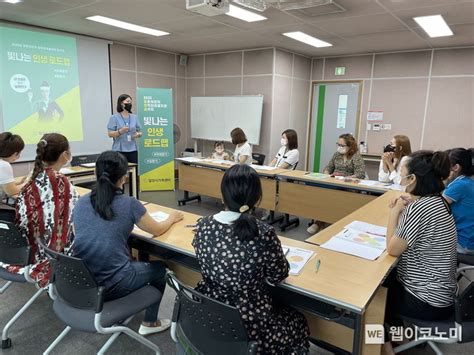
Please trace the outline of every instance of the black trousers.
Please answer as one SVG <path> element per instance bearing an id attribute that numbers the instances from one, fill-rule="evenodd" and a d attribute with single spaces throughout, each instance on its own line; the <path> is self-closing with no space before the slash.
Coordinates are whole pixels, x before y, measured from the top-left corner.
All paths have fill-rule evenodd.
<path id="1" fill-rule="evenodd" d="M 394 269 L 388 277 L 384 284 L 384 286 L 388 288 L 385 316 L 385 322 L 389 327 L 393 326 L 397 327 L 404 326 L 400 316 L 404 316 L 419 319 L 427 320 L 431 321 L 447 319 L 454 315 L 454 305 L 452 306 L 442 308 L 433 306 L 417 298 L 407 291 L 406 291 L 404 287 L 396 278 L 397 269 Z M 385 332 L 385 339 L 389 341 L 387 326 Z"/>
<path id="2" fill-rule="evenodd" d="M 123 155 L 124 155 L 129 163 L 133 163 L 138 164 L 138 151 L 134 151 L 130 152 L 119 152 Z"/>

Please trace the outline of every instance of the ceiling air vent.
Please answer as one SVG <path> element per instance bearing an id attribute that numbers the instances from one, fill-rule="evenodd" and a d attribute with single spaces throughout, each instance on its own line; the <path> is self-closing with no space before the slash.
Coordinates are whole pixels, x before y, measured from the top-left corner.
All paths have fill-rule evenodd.
<path id="1" fill-rule="evenodd" d="M 292 11 L 303 14 L 303 15 L 312 17 L 331 14 L 338 13 L 347 11 L 342 6 L 338 4 L 333 0 L 266 0 L 267 4 L 278 9 L 288 11 Z"/>

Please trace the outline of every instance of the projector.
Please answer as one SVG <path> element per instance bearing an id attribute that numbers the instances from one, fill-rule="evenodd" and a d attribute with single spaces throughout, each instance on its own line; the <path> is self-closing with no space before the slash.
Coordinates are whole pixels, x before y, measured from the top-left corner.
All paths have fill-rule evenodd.
<path id="1" fill-rule="evenodd" d="M 186 0 L 186 8 L 187 10 L 207 16 L 215 16 L 224 14 L 229 11 L 229 4 L 228 0 Z"/>

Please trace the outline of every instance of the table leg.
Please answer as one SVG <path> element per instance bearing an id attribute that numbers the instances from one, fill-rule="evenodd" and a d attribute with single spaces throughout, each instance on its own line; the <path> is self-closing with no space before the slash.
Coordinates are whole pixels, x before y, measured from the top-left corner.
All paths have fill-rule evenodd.
<path id="1" fill-rule="evenodd" d="M 293 226 L 298 227 L 299 225 L 299 218 L 295 218 L 291 219 L 289 214 L 285 214 L 284 221 L 283 225 L 280 226 L 281 231 L 285 231 L 288 228 Z"/>
<path id="2" fill-rule="evenodd" d="M 271 210 L 270 212 L 270 216 L 267 223 L 271 225 L 282 222 L 284 220 L 284 216 L 282 215 L 275 218 L 275 211 Z"/>
<path id="3" fill-rule="evenodd" d="M 187 204 L 185 203 L 196 200 L 199 202 L 201 202 L 201 197 L 200 195 L 196 195 L 191 197 L 190 198 L 189 191 L 184 191 L 184 198 L 180 200 L 178 200 L 178 206 L 183 206 Z"/>

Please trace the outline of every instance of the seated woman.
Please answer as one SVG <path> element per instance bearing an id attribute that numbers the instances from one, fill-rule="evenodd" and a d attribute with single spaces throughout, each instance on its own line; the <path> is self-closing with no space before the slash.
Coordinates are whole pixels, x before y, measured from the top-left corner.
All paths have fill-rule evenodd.
<path id="1" fill-rule="evenodd" d="M 391 140 L 389 145 L 384 148 L 384 152 L 381 158 L 380 166 L 379 167 L 378 180 L 382 182 L 400 184 L 400 170 L 402 165 L 406 162 L 407 156 L 411 154 L 411 146 L 409 138 L 404 135 L 395 135 Z"/>
<path id="2" fill-rule="evenodd" d="M 36 155 L 34 168 L 30 178 L 18 195 L 16 208 L 17 218 L 16 222 L 21 233 L 28 239 L 33 251 L 33 264 L 30 270 L 30 276 L 42 287 L 47 286 L 51 275 L 51 270 L 49 262 L 37 243 L 36 239 L 42 237 L 48 247 L 58 252 L 62 252 L 69 243 L 70 220 L 72 211 L 78 199 L 78 194 L 67 178 L 58 171 L 71 161 L 69 142 L 65 136 L 55 133 L 45 134 L 37 145 Z M 18 266 L 2 264 L 10 272 L 23 273 L 24 269 Z"/>
<path id="3" fill-rule="evenodd" d="M 92 192 L 80 198 L 74 211 L 73 218 L 75 236 L 73 248 L 73 255 L 83 259 L 98 283 L 106 289 L 106 299 L 110 300 L 123 297 L 149 284 L 157 288 L 163 293 L 165 286 L 165 266 L 161 261 L 143 262 L 133 262 L 128 245 L 128 240 L 135 224 L 141 229 L 156 236 L 163 234 L 175 223 L 182 219 L 183 215 L 178 212 L 171 213 L 167 220 L 159 223 L 154 220 L 139 201 L 134 198 L 122 194 L 122 188 L 126 180 L 128 168 L 128 161 L 121 153 L 113 151 L 106 151 L 100 155 L 96 162 L 96 169 L 97 185 Z M 145 335 L 163 331 L 170 327 L 170 319 L 157 320 L 160 301 L 147 308 L 139 333 Z"/>
<path id="4" fill-rule="evenodd" d="M 233 157 L 235 163 L 246 164 L 252 164 L 253 159 L 252 158 L 252 146 L 248 143 L 247 138 L 244 132 L 241 128 L 234 128 L 231 132 L 231 136 L 232 144 L 236 145 Z"/>
<path id="5" fill-rule="evenodd" d="M 287 129 L 282 133 L 281 138 L 281 147 L 272 161 L 271 160 L 270 166 L 274 166 L 283 169 L 295 169 L 295 168 L 299 161 L 298 140 L 296 131 L 292 129 Z"/>
<path id="6" fill-rule="evenodd" d="M 284 254 L 279 240 L 273 228 L 256 220 L 250 213 L 261 199 L 262 193 L 261 184 L 258 174 L 248 165 L 233 165 L 224 175 L 221 185 L 221 190 L 226 210 L 215 215 L 202 218 L 198 223 L 195 237 L 193 243 L 203 278 L 196 289 L 202 293 L 217 300 L 236 307 L 248 332 L 249 338 L 258 342 L 258 353 L 276 354 L 307 353 L 309 346 L 308 338 L 309 330 L 305 317 L 296 311 L 286 307 L 278 307 L 273 304 L 266 281 L 275 284 L 280 283 L 288 276 L 289 266 Z"/>
<path id="7" fill-rule="evenodd" d="M 344 134 L 339 136 L 339 139 L 337 143 L 337 150 L 325 168 L 323 172 L 332 176 L 341 176 L 349 178 L 361 179 L 365 179 L 365 165 L 361 156 L 358 152 L 357 144 L 355 138 L 350 134 Z M 307 229 L 307 233 L 314 234 L 326 226 L 326 224 L 320 221 L 316 221 Z"/>
<path id="8" fill-rule="evenodd" d="M 457 148 L 448 151 L 451 167 L 451 172 L 449 177 L 447 186 L 443 193 L 444 197 L 451 206 L 457 230 L 458 244 L 458 253 L 474 255 L 474 174 L 473 157 L 470 150 L 462 148 Z"/>
<path id="9" fill-rule="evenodd" d="M 401 257 L 396 270 L 396 275 L 392 273 L 386 283 L 388 290 L 385 319 L 389 326 L 402 326 L 400 315 L 430 321 L 446 319 L 454 315 L 454 297 L 457 289 L 456 274 L 457 255 L 456 250 L 457 239 L 455 223 L 449 205 L 441 195 L 444 188 L 443 180 L 449 176 L 450 168 L 449 158 L 445 152 L 419 151 L 410 155 L 408 162 L 401 169 L 401 185 L 405 187 L 408 195 L 403 195 L 391 204 L 386 240 L 388 254 Z M 385 353 L 393 353 L 390 341 L 385 344 Z"/>
<path id="10" fill-rule="evenodd" d="M 16 182 L 13 173 L 11 163 L 19 159 L 21 153 L 25 145 L 23 139 L 18 135 L 13 134 L 9 132 L 4 132 L 0 134 L 0 201 L 2 201 L 6 198 L 16 196 L 20 191 L 25 181 L 25 177 L 21 182 Z M 13 222 L 15 216 L 15 212 L 14 208 L 4 203 L 0 202 L 0 220 L 5 220 Z"/>

